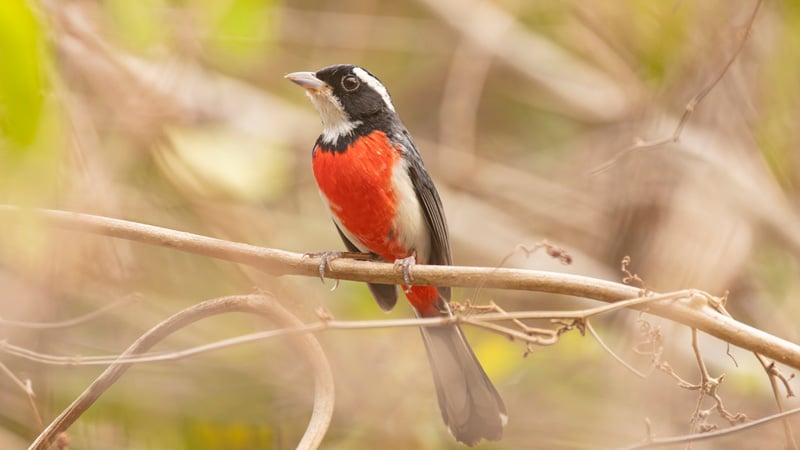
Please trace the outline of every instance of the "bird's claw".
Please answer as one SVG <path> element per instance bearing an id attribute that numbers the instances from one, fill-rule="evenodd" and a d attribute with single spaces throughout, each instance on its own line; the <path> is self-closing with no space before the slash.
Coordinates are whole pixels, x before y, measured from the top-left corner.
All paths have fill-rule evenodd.
<path id="1" fill-rule="evenodd" d="M 405 291 L 407 294 L 410 290 L 410 286 L 413 279 L 412 270 L 416 263 L 415 255 L 413 254 L 405 258 L 396 259 L 394 263 L 394 267 L 396 268 L 400 267 L 402 269 L 403 279 L 405 287 Z"/>
<path id="2" fill-rule="evenodd" d="M 320 263 L 318 268 L 320 280 L 324 285 L 325 279 L 325 270 L 332 271 L 331 263 L 333 260 L 342 257 L 343 252 L 335 251 L 325 251 L 323 252 L 308 252 L 304 254 L 304 257 L 320 257 Z M 338 279 L 337 282 L 335 286 L 339 285 L 338 284 Z"/>

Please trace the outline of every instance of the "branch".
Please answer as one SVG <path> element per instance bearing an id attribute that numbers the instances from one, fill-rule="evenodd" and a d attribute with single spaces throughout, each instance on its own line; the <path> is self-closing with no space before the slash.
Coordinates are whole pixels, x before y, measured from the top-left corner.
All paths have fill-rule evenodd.
<path id="1" fill-rule="evenodd" d="M 319 276 L 320 258 L 286 251 L 227 241 L 174 230 L 117 219 L 59 210 L 25 209 L 8 205 L 0 205 L 0 219 L 19 220 L 21 215 L 34 216 L 57 228 L 97 234 L 176 249 L 186 252 L 248 265 L 276 276 L 288 275 Z M 533 270 L 453 266 L 418 265 L 414 269 L 412 284 L 460 287 L 481 287 L 533 291 L 582 297 L 612 303 L 640 297 L 640 288 L 584 276 Z M 662 300 L 633 307 L 695 328 L 739 347 L 758 353 L 800 371 L 800 346 L 737 321 L 717 311 L 710 295 L 697 290 L 687 290 L 686 296 L 676 299 L 668 295 Z M 326 268 L 326 275 L 335 279 L 390 284 L 404 284 L 402 272 L 389 263 L 339 259 Z"/>
<path id="2" fill-rule="evenodd" d="M 742 431 L 748 429 L 753 428 L 800 413 L 800 408 L 796 408 L 759 419 L 723 429 L 700 433 L 664 438 L 648 438 L 644 442 L 626 447 L 621 448 L 620 450 L 636 450 L 678 445 L 679 444 L 686 444 L 704 440 L 713 439 Z"/>
<path id="3" fill-rule="evenodd" d="M 541 345 L 551 345 L 557 342 L 559 330 L 535 329 L 522 324 L 518 319 L 549 319 L 557 323 L 571 319 L 573 323 L 586 323 L 588 328 L 588 318 L 600 314 L 610 312 L 650 301 L 658 301 L 661 296 L 631 299 L 599 307 L 573 311 L 506 312 L 494 304 L 486 306 L 464 306 L 455 309 L 455 315 L 426 318 L 366 320 L 347 321 L 334 319 L 329 312 L 322 310 L 318 312 L 320 320 L 290 327 L 280 328 L 237 336 L 205 344 L 167 353 L 146 353 L 140 352 L 133 356 L 105 355 L 88 356 L 82 355 L 61 356 L 41 353 L 0 340 L 0 352 L 42 364 L 65 366 L 84 366 L 107 365 L 115 363 L 148 363 L 174 361 L 230 347 L 288 335 L 322 332 L 328 330 L 361 330 L 412 327 L 438 327 L 461 323 L 481 328 L 523 342 Z M 512 320 L 522 331 L 492 323 Z"/>
<path id="4" fill-rule="evenodd" d="M 171 334 L 199 320 L 215 315 L 231 312 L 242 312 L 260 315 L 287 328 L 302 327 L 302 323 L 284 309 L 273 299 L 264 295 L 247 295 L 226 297 L 209 300 L 180 311 L 149 330 L 120 355 L 118 361 L 109 367 L 70 405 L 55 419 L 47 427 L 30 446 L 29 450 L 46 450 L 56 437 L 72 425 L 132 364 L 126 360 L 147 350 Z M 314 374 L 315 394 L 312 416 L 305 433 L 297 447 L 299 449 L 309 449 L 318 448 L 327 430 L 333 413 L 334 385 L 332 373 L 326 357 L 316 338 L 310 334 L 295 336 L 298 351 L 309 363 Z"/>

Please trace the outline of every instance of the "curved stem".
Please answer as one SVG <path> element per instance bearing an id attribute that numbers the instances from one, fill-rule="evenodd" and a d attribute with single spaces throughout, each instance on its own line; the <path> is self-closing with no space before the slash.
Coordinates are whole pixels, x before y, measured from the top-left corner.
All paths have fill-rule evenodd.
<path id="1" fill-rule="evenodd" d="M 171 334 L 195 322 L 208 317 L 229 312 L 241 312 L 260 315 L 284 327 L 295 327 L 302 326 L 301 322 L 282 307 L 273 299 L 264 295 L 245 295 L 212 299 L 187 308 L 164 320 L 137 339 L 119 358 L 124 359 L 144 352 Z M 309 424 L 297 448 L 302 449 L 313 449 L 319 446 L 327 430 L 333 413 L 334 395 L 333 375 L 326 357 L 316 338 L 311 333 L 291 336 L 299 352 L 307 360 L 313 371 L 315 387 L 314 406 Z M 46 450 L 59 434 L 71 426 L 109 387 L 113 385 L 133 363 L 127 362 L 116 362 L 110 366 L 93 382 L 57 417 L 45 429 L 30 446 L 29 450 Z"/>

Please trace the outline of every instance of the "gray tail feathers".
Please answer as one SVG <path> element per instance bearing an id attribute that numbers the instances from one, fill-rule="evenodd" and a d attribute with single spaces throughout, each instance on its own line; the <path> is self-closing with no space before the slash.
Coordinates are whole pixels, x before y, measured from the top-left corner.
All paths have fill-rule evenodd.
<path id="1" fill-rule="evenodd" d="M 496 440 L 501 439 L 507 416 L 503 401 L 483 369 L 466 340 L 460 328 L 456 325 L 439 327 L 422 327 L 421 329 L 434 379 L 439 404 L 444 422 L 455 439 L 471 447 L 483 439 Z"/>

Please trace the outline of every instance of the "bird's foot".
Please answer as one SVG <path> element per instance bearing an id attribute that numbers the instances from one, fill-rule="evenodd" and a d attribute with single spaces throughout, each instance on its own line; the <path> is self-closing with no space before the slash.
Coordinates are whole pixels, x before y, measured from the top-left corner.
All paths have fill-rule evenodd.
<path id="1" fill-rule="evenodd" d="M 413 254 L 405 258 L 396 259 L 394 263 L 395 270 L 399 267 L 402 269 L 403 278 L 405 290 L 406 293 L 410 292 L 411 286 L 411 282 L 413 281 L 413 277 L 412 270 L 416 263 L 416 258 Z"/>
<path id="2" fill-rule="evenodd" d="M 342 257 L 344 252 L 336 251 L 325 251 L 321 252 L 310 252 L 304 253 L 303 257 L 319 257 L 320 261 L 318 269 L 320 279 L 324 284 L 325 278 L 325 273 L 326 269 L 331 270 L 331 262 L 335 259 Z"/>
<path id="3" fill-rule="evenodd" d="M 372 258 L 374 256 L 368 253 L 333 251 L 323 251 L 321 252 L 308 252 L 303 254 L 303 257 L 319 257 L 320 261 L 318 269 L 320 279 L 324 284 L 325 278 L 325 273 L 326 269 L 330 272 L 332 269 L 331 262 L 336 259 L 340 258 L 363 259 L 367 260 Z"/>

